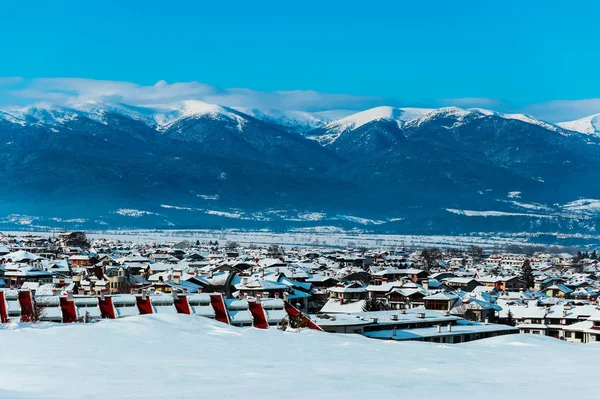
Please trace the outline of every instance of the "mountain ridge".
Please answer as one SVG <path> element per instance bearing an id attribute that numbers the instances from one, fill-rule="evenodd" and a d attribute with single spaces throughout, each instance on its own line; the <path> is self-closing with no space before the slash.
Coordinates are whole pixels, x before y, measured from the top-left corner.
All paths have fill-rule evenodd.
<path id="1" fill-rule="evenodd" d="M 425 109 L 379 107 L 326 122 L 324 117 L 317 129 L 290 129 L 290 121 L 278 124 L 278 117 L 311 120 L 313 113 L 272 113 L 266 114 L 194 101 L 135 108 L 124 104 L 81 103 L 68 107 L 32 107 L 0 112 L 0 150 L 5 155 L 0 164 L 0 175 L 5 193 L 0 215 L 31 215 L 45 221 L 83 219 L 118 227 L 212 226 L 285 228 L 330 223 L 348 228 L 359 226 L 393 231 L 439 233 L 477 229 L 591 231 L 599 214 L 593 206 L 600 192 L 592 182 L 600 178 L 600 140 L 594 136 L 566 129 L 523 115 L 453 107 Z M 576 201 L 590 205 L 586 213 L 573 206 L 556 207 Z M 315 136 L 337 135 L 332 141 L 318 141 Z M 511 192 L 521 192 L 519 201 L 506 199 Z M 24 220 L 20 216 L 4 220 Z"/>

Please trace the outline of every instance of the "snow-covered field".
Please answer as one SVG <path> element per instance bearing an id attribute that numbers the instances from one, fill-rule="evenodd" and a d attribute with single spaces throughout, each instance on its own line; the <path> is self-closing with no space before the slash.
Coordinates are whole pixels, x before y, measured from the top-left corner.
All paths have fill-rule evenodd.
<path id="1" fill-rule="evenodd" d="M 524 398 L 543 397 L 554 398 L 570 396 L 593 397 L 600 391 L 600 380 L 596 375 L 600 365 L 600 344 L 572 344 L 545 337 L 514 335 L 455 345 L 408 342 L 379 341 L 356 335 L 331 334 L 313 331 L 291 332 L 231 327 L 205 318 L 182 315 L 146 315 L 117 320 L 106 320 L 96 324 L 39 324 L 32 327 L 0 327 L 0 341 L 3 345 L 0 360 L 0 398 L 194 398 L 203 397 L 226 398 L 305 398 L 475 398 Z"/>
<path id="2" fill-rule="evenodd" d="M 442 235 L 412 235 L 378 234 L 345 231 L 340 229 L 324 227 L 322 230 L 318 228 L 293 232 L 250 231 L 230 230 L 119 230 L 95 231 L 88 232 L 87 236 L 92 239 L 101 238 L 139 243 L 176 243 L 184 240 L 193 241 L 212 241 L 216 240 L 223 243 L 227 241 L 235 241 L 242 245 L 256 244 L 261 245 L 277 244 L 287 246 L 303 246 L 340 247 L 351 246 L 373 248 L 419 248 L 431 246 L 464 248 L 474 244 L 487 248 L 501 248 L 511 244 L 528 245 L 533 245 L 535 241 L 529 241 L 533 234 L 511 235 L 502 235 L 476 234 L 460 236 Z M 52 236 L 53 232 L 11 231 L 5 231 L 4 234 L 19 235 L 35 233 L 45 237 Z"/>

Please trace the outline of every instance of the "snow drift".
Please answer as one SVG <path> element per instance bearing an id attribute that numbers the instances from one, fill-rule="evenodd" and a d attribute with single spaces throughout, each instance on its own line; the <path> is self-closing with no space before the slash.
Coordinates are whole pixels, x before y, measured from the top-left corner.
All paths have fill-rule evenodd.
<path id="1" fill-rule="evenodd" d="M 575 388 L 582 396 L 589 396 L 600 389 L 600 381 L 595 376 L 599 363 L 600 346 L 571 344 L 545 337 L 525 336 L 507 336 L 452 346 L 426 343 L 378 341 L 355 335 L 337 335 L 313 331 L 285 332 L 274 329 L 266 330 L 234 328 L 205 318 L 182 315 L 151 315 L 104 321 L 94 324 L 61 325 L 48 323 L 3 326 L 0 330 L 3 352 L 0 358 L 0 398 L 126 398 L 253 397 L 318 398 L 343 397 L 463 398 L 467 397 L 506 398 L 555 397 L 570 394 Z"/>

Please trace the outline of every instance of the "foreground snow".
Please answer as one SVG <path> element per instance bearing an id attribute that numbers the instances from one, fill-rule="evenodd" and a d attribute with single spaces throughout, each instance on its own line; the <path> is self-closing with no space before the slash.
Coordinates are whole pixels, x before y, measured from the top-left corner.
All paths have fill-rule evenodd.
<path id="1" fill-rule="evenodd" d="M 340 335 L 309 331 L 283 333 L 277 330 L 239 329 L 199 317 L 180 315 L 153 315 L 106 321 L 91 325 L 40 324 L 18 328 L 3 325 L 0 335 L 3 347 L 0 363 L 0 398 L 138 398 L 241 397 L 343 397 L 464 398 L 468 397 L 505 398 L 558 397 L 574 392 L 588 397 L 600 389 L 600 381 L 595 375 L 600 363 L 600 346 L 564 343 L 550 338 L 530 336 L 508 336 L 451 346 L 427 343 L 378 341 L 355 335 Z"/>

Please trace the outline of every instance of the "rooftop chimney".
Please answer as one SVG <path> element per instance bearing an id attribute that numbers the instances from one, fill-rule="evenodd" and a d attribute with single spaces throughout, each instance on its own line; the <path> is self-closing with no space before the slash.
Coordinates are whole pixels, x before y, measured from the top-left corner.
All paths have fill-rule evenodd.
<path id="1" fill-rule="evenodd" d="M 436 325 L 437 333 L 441 333 L 441 325 Z"/>
<path id="2" fill-rule="evenodd" d="M 450 324 L 448 324 L 447 328 L 448 326 L 448 332 L 451 332 L 452 330 L 452 325 Z"/>

